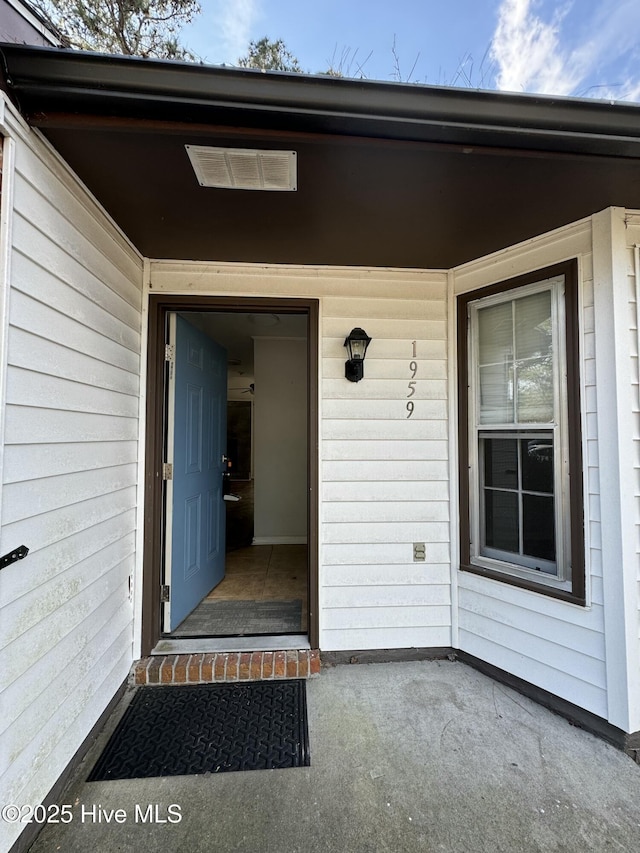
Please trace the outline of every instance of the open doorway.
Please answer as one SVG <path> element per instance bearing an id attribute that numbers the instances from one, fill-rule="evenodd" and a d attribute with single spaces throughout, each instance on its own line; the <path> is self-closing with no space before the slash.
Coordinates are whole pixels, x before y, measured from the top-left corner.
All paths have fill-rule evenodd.
<path id="1" fill-rule="evenodd" d="M 308 602 L 307 531 L 307 314 L 260 312 L 170 312 L 169 317 L 169 342 L 173 360 L 167 387 L 167 459 L 173 467 L 173 478 L 167 483 L 165 581 L 170 590 L 163 613 L 163 634 L 178 638 L 306 634 Z"/>
<path id="2" fill-rule="evenodd" d="M 168 341 L 175 362 L 149 378 L 158 394 L 162 385 L 162 469 L 164 476 L 161 493 L 152 501 L 158 524 L 156 548 L 161 561 L 160 584 L 163 599 L 154 635 L 174 640 L 314 634 L 317 558 L 313 451 L 315 447 L 315 376 L 317 331 L 315 313 L 306 300 L 253 300 L 232 304 L 227 300 L 184 297 L 166 300 L 154 312 L 156 328 L 175 337 L 179 323 L 188 342 Z M 215 394 L 187 372 L 215 357 L 224 361 L 223 405 L 214 402 Z M 195 489 L 184 482 L 184 473 L 199 467 L 205 469 L 205 481 Z M 208 559 L 217 552 L 220 568 L 194 584 Z M 191 588 L 190 600 L 178 604 L 183 589 Z M 143 605 L 143 636 L 151 620 Z M 148 443 L 157 457 L 159 433 Z M 210 341 L 215 356 L 199 354 Z M 146 561 L 146 578 L 150 580 L 153 568 Z"/>

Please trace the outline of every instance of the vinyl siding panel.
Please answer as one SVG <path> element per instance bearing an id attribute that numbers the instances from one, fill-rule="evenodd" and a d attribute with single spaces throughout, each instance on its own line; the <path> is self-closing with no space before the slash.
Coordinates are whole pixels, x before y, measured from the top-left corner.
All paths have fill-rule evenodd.
<path id="1" fill-rule="evenodd" d="M 45 796 L 126 677 L 132 661 L 133 608 L 129 593 L 135 562 L 142 260 L 48 147 L 16 123 L 6 388 L 5 443 L 2 472 L 2 552 L 23 543 L 31 549 L 25 561 L 4 570 L 0 592 L 0 685 L 4 710 L 0 726 L 0 786 L 10 801 L 36 803 Z"/>
<path id="2" fill-rule="evenodd" d="M 447 333 L 447 274 L 440 272 L 322 268 L 256 267 L 236 265 L 184 264 L 158 261 L 151 264 L 152 291 L 308 297 L 320 300 L 320 489 L 320 647 L 326 650 L 451 645 Z M 354 326 L 362 326 L 373 339 L 366 356 L 364 381 L 350 384 L 344 380 L 345 337 Z M 426 561 L 413 562 L 413 542 L 426 542 Z M 409 419 L 406 406 L 412 378 L 416 384 L 411 398 L 415 408 Z M 416 361 L 416 374 L 413 378 L 410 361 Z"/>
<path id="3" fill-rule="evenodd" d="M 640 305 L 639 301 L 640 287 L 640 280 L 637 280 L 640 270 L 636 269 L 636 254 L 634 250 L 636 246 L 640 247 L 640 213 L 627 214 L 627 232 L 629 279 L 629 289 L 628 293 L 630 314 L 629 323 L 629 351 L 631 362 L 631 373 L 632 385 L 631 392 L 634 446 L 632 451 L 636 526 L 636 574 L 638 590 L 638 609 L 639 613 L 637 631 L 640 640 Z M 640 645 L 636 655 L 640 662 Z"/>
<path id="4" fill-rule="evenodd" d="M 352 509 L 348 517 L 329 512 L 323 515 L 321 537 L 325 566 L 332 568 L 321 584 L 321 647 L 327 649 L 387 648 L 391 635 L 396 647 L 451 645 L 451 606 L 450 583 L 436 584 L 429 565 L 449 560 L 449 526 L 448 501 L 432 493 L 434 483 L 448 483 L 448 443 L 444 440 L 442 427 L 447 421 L 448 388 L 446 378 L 447 290 L 445 279 L 429 282 L 419 300 L 333 298 L 322 301 L 322 437 L 344 419 L 363 428 L 321 445 L 321 476 L 325 495 L 340 503 L 361 492 L 360 513 Z M 373 340 L 367 352 L 364 381 L 357 383 L 344 382 L 344 334 L 356 325 L 364 327 Z M 356 565 L 371 563 L 394 566 L 389 582 L 379 586 L 374 575 L 353 586 L 333 585 L 333 579 Z M 413 542 L 426 543 L 427 557 L 419 573 L 413 573 Z M 398 427 L 412 422 L 420 427 L 411 437 L 403 436 Z M 430 507 L 416 521 L 411 518 L 415 504 Z M 441 441 L 436 459 L 429 449 L 432 441 Z M 387 421 L 384 437 L 375 429 L 378 423 Z M 369 521 L 368 509 L 372 505 L 379 516 Z M 415 406 L 409 419 L 406 406 L 409 398 Z M 426 516 L 439 513 L 442 521 L 428 521 Z M 396 518 L 382 520 L 392 506 Z M 338 361 L 342 361 L 342 375 L 335 376 Z M 415 483 L 426 484 L 427 489 L 414 489 Z M 415 381 L 410 399 L 409 381 Z"/>
<path id="5" fill-rule="evenodd" d="M 598 470 L 597 396 L 595 381 L 595 357 L 591 221 L 585 220 L 454 270 L 456 293 L 465 292 L 575 257 L 579 260 L 580 292 L 580 367 L 582 383 L 581 396 L 583 431 L 583 482 L 585 509 L 585 543 L 589 605 L 585 608 L 556 601 L 540 594 L 523 590 L 495 581 L 460 572 L 458 582 L 459 647 L 467 652 L 605 718 L 608 712 L 605 649 L 600 524 L 600 490 Z"/>

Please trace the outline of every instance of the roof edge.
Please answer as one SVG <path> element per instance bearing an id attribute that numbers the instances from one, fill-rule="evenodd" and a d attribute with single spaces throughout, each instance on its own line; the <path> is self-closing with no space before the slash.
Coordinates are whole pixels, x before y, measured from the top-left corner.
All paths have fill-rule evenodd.
<path id="1" fill-rule="evenodd" d="M 505 136 L 502 144 L 542 148 L 635 157 L 640 155 L 640 105 L 617 102 L 362 80 L 234 68 L 173 61 L 109 55 L 65 49 L 3 44 L 0 53 L 7 86 L 25 115 L 50 111 L 73 111 L 86 114 L 135 115 L 193 120 L 207 119 L 238 121 L 238 115 L 252 114 L 254 123 L 283 123 L 292 128 L 355 135 L 377 135 L 392 138 L 468 141 L 475 144 L 496 144 L 496 136 Z"/>

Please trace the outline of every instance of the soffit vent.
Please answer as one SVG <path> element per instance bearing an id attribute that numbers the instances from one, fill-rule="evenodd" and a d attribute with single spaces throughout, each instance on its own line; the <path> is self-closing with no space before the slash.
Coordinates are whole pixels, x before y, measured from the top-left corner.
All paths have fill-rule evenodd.
<path id="1" fill-rule="evenodd" d="M 205 146 L 185 145 L 186 149 L 200 186 L 236 189 L 279 191 L 295 191 L 297 187 L 296 152 L 279 150 L 262 150 L 227 148 L 218 148 Z"/>

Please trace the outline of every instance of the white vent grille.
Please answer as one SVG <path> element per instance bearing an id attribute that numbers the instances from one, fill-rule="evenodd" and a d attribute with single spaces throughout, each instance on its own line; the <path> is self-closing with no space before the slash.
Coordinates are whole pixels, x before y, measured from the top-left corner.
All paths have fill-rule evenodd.
<path id="1" fill-rule="evenodd" d="M 200 186 L 236 189 L 282 191 L 295 191 L 297 187 L 296 152 L 292 151 L 219 148 L 205 146 L 185 145 L 186 149 Z"/>

